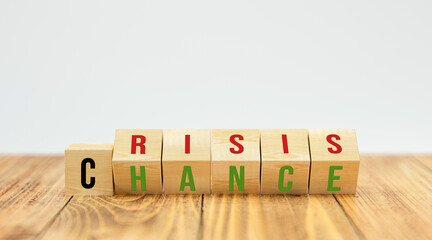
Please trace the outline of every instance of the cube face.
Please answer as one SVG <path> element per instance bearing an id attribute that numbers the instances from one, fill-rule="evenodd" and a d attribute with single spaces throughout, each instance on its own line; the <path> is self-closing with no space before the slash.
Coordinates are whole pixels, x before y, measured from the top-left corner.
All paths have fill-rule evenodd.
<path id="1" fill-rule="evenodd" d="M 113 145 L 111 144 L 71 144 L 65 151 L 65 190 L 67 195 L 113 195 L 112 166 L 111 157 L 112 159 Z"/>
<path id="2" fill-rule="evenodd" d="M 311 157 L 312 161 L 359 161 L 359 153 L 355 130 L 351 129 L 309 129 L 309 137 Z M 340 147 L 336 146 L 339 145 Z"/>
<path id="3" fill-rule="evenodd" d="M 162 139 L 162 129 L 118 129 L 116 132 L 114 147 L 113 160 L 112 158 L 114 175 L 115 191 L 118 194 L 158 194 L 162 193 L 162 173 L 161 169 Z"/>
<path id="4" fill-rule="evenodd" d="M 310 162 L 293 162 L 289 163 L 278 161 L 268 161 L 264 163 L 264 160 L 262 165 L 261 180 L 261 194 L 291 194 L 296 195 L 307 194 L 308 192 L 309 176 Z"/>
<path id="5" fill-rule="evenodd" d="M 261 194 L 308 194 L 309 172 L 310 162 L 308 136 L 306 129 L 265 129 L 261 131 L 261 154 L 262 158 L 261 171 Z"/>
<path id="6" fill-rule="evenodd" d="M 211 194 L 211 166 L 210 161 L 167 161 L 163 163 L 163 170 L 164 192 L 166 194 Z"/>
<path id="7" fill-rule="evenodd" d="M 169 194 L 207 194 L 211 193 L 211 132 L 207 129 L 168 129 L 164 131 L 163 156 L 162 162 L 163 168 L 164 193 Z"/>
<path id="8" fill-rule="evenodd" d="M 148 161 L 144 162 L 140 161 L 117 161 L 113 163 L 115 187 L 115 194 L 162 194 L 161 166 L 160 161 Z"/>
<path id="9" fill-rule="evenodd" d="M 260 135 L 261 133 L 261 147 L 262 161 L 310 161 L 309 150 L 308 138 L 308 134 L 306 129 L 262 129 Z"/>
<path id="10" fill-rule="evenodd" d="M 311 172 L 309 190 L 310 194 L 356 194 L 357 183 L 360 160 L 355 131 L 351 129 L 313 129 L 309 131 L 309 138 L 311 157 Z"/>
<path id="11" fill-rule="evenodd" d="M 212 193 L 259 193 L 260 183 L 260 154 L 259 129 L 214 129 L 212 132 Z"/>
<path id="12" fill-rule="evenodd" d="M 310 187 L 309 194 L 356 194 L 357 181 L 359 169 L 359 161 L 320 161 L 318 162 L 312 162 L 311 169 Z"/>
<path id="13" fill-rule="evenodd" d="M 162 129 L 117 129 L 115 139 L 114 145 L 113 160 L 118 161 L 161 161 L 162 145 Z M 140 147 L 143 145 L 145 147 Z"/>
<path id="14" fill-rule="evenodd" d="M 228 194 L 249 193 L 254 194 L 258 194 L 260 190 L 260 161 L 236 161 L 212 161 L 212 193 L 215 194 L 223 193 Z"/>

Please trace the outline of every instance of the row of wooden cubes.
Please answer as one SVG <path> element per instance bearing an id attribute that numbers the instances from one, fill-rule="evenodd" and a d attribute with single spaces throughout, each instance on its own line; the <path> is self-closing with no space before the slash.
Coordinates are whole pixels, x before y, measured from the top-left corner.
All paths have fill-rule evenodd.
<path id="1" fill-rule="evenodd" d="M 355 194 L 359 168 L 359 155 L 355 131 L 350 129 L 266 129 L 262 130 L 254 129 L 170 129 L 166 130 L 156 129 L 117 129 L 114 144 L 72 144 L 65 151 L 66 195 L 96 195 L 160 193 L 171 194 L 247 193 L 278 194 L 332 194 L 336 193 Z"/>

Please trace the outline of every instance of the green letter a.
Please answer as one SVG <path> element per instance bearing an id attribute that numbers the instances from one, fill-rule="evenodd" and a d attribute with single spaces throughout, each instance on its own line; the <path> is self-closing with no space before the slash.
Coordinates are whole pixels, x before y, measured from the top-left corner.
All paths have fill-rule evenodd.
<path id="1" fill-rule="evenodd" d="M 181 182 L 180 189 L 180 191 L 184 191 L 184 188 L 187 186 L 189 186 L 191 191 L 195 191 L 194 181 L 192 173 L 191 166 L 184 166 Z M 186 178 L 190 179 L 189 180 L 189 182 L 186 182 Z"/>

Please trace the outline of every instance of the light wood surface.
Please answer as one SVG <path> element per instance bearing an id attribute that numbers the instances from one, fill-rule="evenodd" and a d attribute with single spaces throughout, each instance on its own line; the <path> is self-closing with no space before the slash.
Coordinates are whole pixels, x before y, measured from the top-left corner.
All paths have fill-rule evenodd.
<path id="1" fill-rule="evenodd" d="M 202 199 L 201 195 L 114 195 L 116 196 L 86 197 L 81 196 L 72 198 L 68 205 L 56 218 L 40 235 L 40 239 L 197 239 L 200 233 L 201 217 L 201 209 Z"/>
<path id="2" fill-rule="evenodd" d="M 432 169 L 432 161 L 430 159 L 430 155 L 426 155 L 422 154 L 424 155 L 415 155 L 415 158 L 422 163 L 422 164 L 430 169 Z"/>
<path id="3" fill-rule="evenodd" d="M 432 169 L 429 167 L 432 161 L 432 155 L 412 156 L 391 155 L 387 156 L 370 155 L 361 157 L 361 161 L 358 187 L 356 195 L 226 195 L 126 195 L 104 196 L 75 196 L 70 199 L 64 192 L 64 156 L 0 156 L 0 239 L 162 239 L 335 239 L 432 239 Z"/>
<path id="4" fill-rule="evenodd" d="M 56 216 L 67 203 L 71 197 L 65 196 L 64 158 L 57 156 L 46 156 L 42 157 L 26 156 L 0 156 L 0 239 L 30 239 L 36 236 L 54 220 Z"/>
<path id="5" fill-rule="evenodd" d="M 113 195 L 114 191 L 113 180 L 112 162 L 113 144 L 71 144 L 65 151 L 65 189 L 67 195 Z M 81 171 L 85 171 L 85 181 Z"/>
<path id="6" fill-rule="evenodd" d="M 260 133 L 261 149 L 261 194 L 307 194 L 308 190 L 310 163 L 308 134 L 306 129 L 261 129 Z"/>
<path id="7" fill-rule="evenodd" d="M 353 227 L 338 204 L 332 196 L 320 195 L 309 196 L 271 195 L 264 195 L 260 196 L 249 194 L 251 195 L 223 195 L 205 196 L 203 204 L 203 233 L 204 239 L 300 239 L 308 238 L 317 239 L 325 238 L 330 239 L 356 239 L 357 235 Z"/>
<path id="8" fill-rule="evenodd" d="M 209 129 L 164 129 L 163 153 L 162 161 L 164 194 L 211 194 L 211 133 Z M 188 136 L 188 145 L 186 150 L 186 136 Z"/>
<path id="9" fill-rule="evenodd" d="M 113 157 L 112 161 L 114 178 L 115 192 L 117 194 L 140 194 L 147 193 L 158 194 L 162 193 L 162 170 L 161 166 L 162 142 L 162 129 L 117 129 L 115 137 Z M 132 182 L 134 182 L 136 188 L 132 188 Z M 134 177 L 132 181 L 131 174 L 134 173 Z M 136 136 L 137 137 L 133 140 L 132 136 Z M 145 186 L 144 186 L 143 179 L 145 179 Z M 135 145 L 131 145 L 133 141 Z"/>
<path id="10" fill-rule="evenodd" d="M 311 165 L 309 187 L 309 194 L 330 194 L 334 193 L 341 194 L 355 194 L 357 185 L 360 160 L 355 130 L 351 129 L 308 129 L 311 160 Z"/>
<path id="11" fill-rule="evenodd" d="M 361 162 L 360 176 L 357 197 L 346 195 L 335 195 L 336 199 L 354 224 L 361 227 L 364 236 L 368 238 L 383 239 L 432 239 L 432 168 L 426 167 L 419 162 L 415 157 L 409 156 L 371 156 L 363 158 L 368 160 Z M 430 164 L 432 161 L 432 156 L 427 158 L 423 158 L 423 161 Z"/>

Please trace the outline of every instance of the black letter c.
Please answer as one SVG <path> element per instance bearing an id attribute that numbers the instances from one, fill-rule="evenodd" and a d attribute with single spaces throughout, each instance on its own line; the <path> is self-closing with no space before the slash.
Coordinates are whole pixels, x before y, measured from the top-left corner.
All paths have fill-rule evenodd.
<path id="1" fill-rule="evenodd" d="M 84 158 L 81 164 L 81 183 L 84 188 L 89 189 L 93 187 L 94 187 L 95 183 L 95 177 L 90 177 L 90 182 L 91 183 L 87 184 L 86 179 L 86 164 L 89 163 L 90 163 L 90 168 L 93 169 L 95 168 L 95 163 L 93 159 L 89 158 Z"/>

